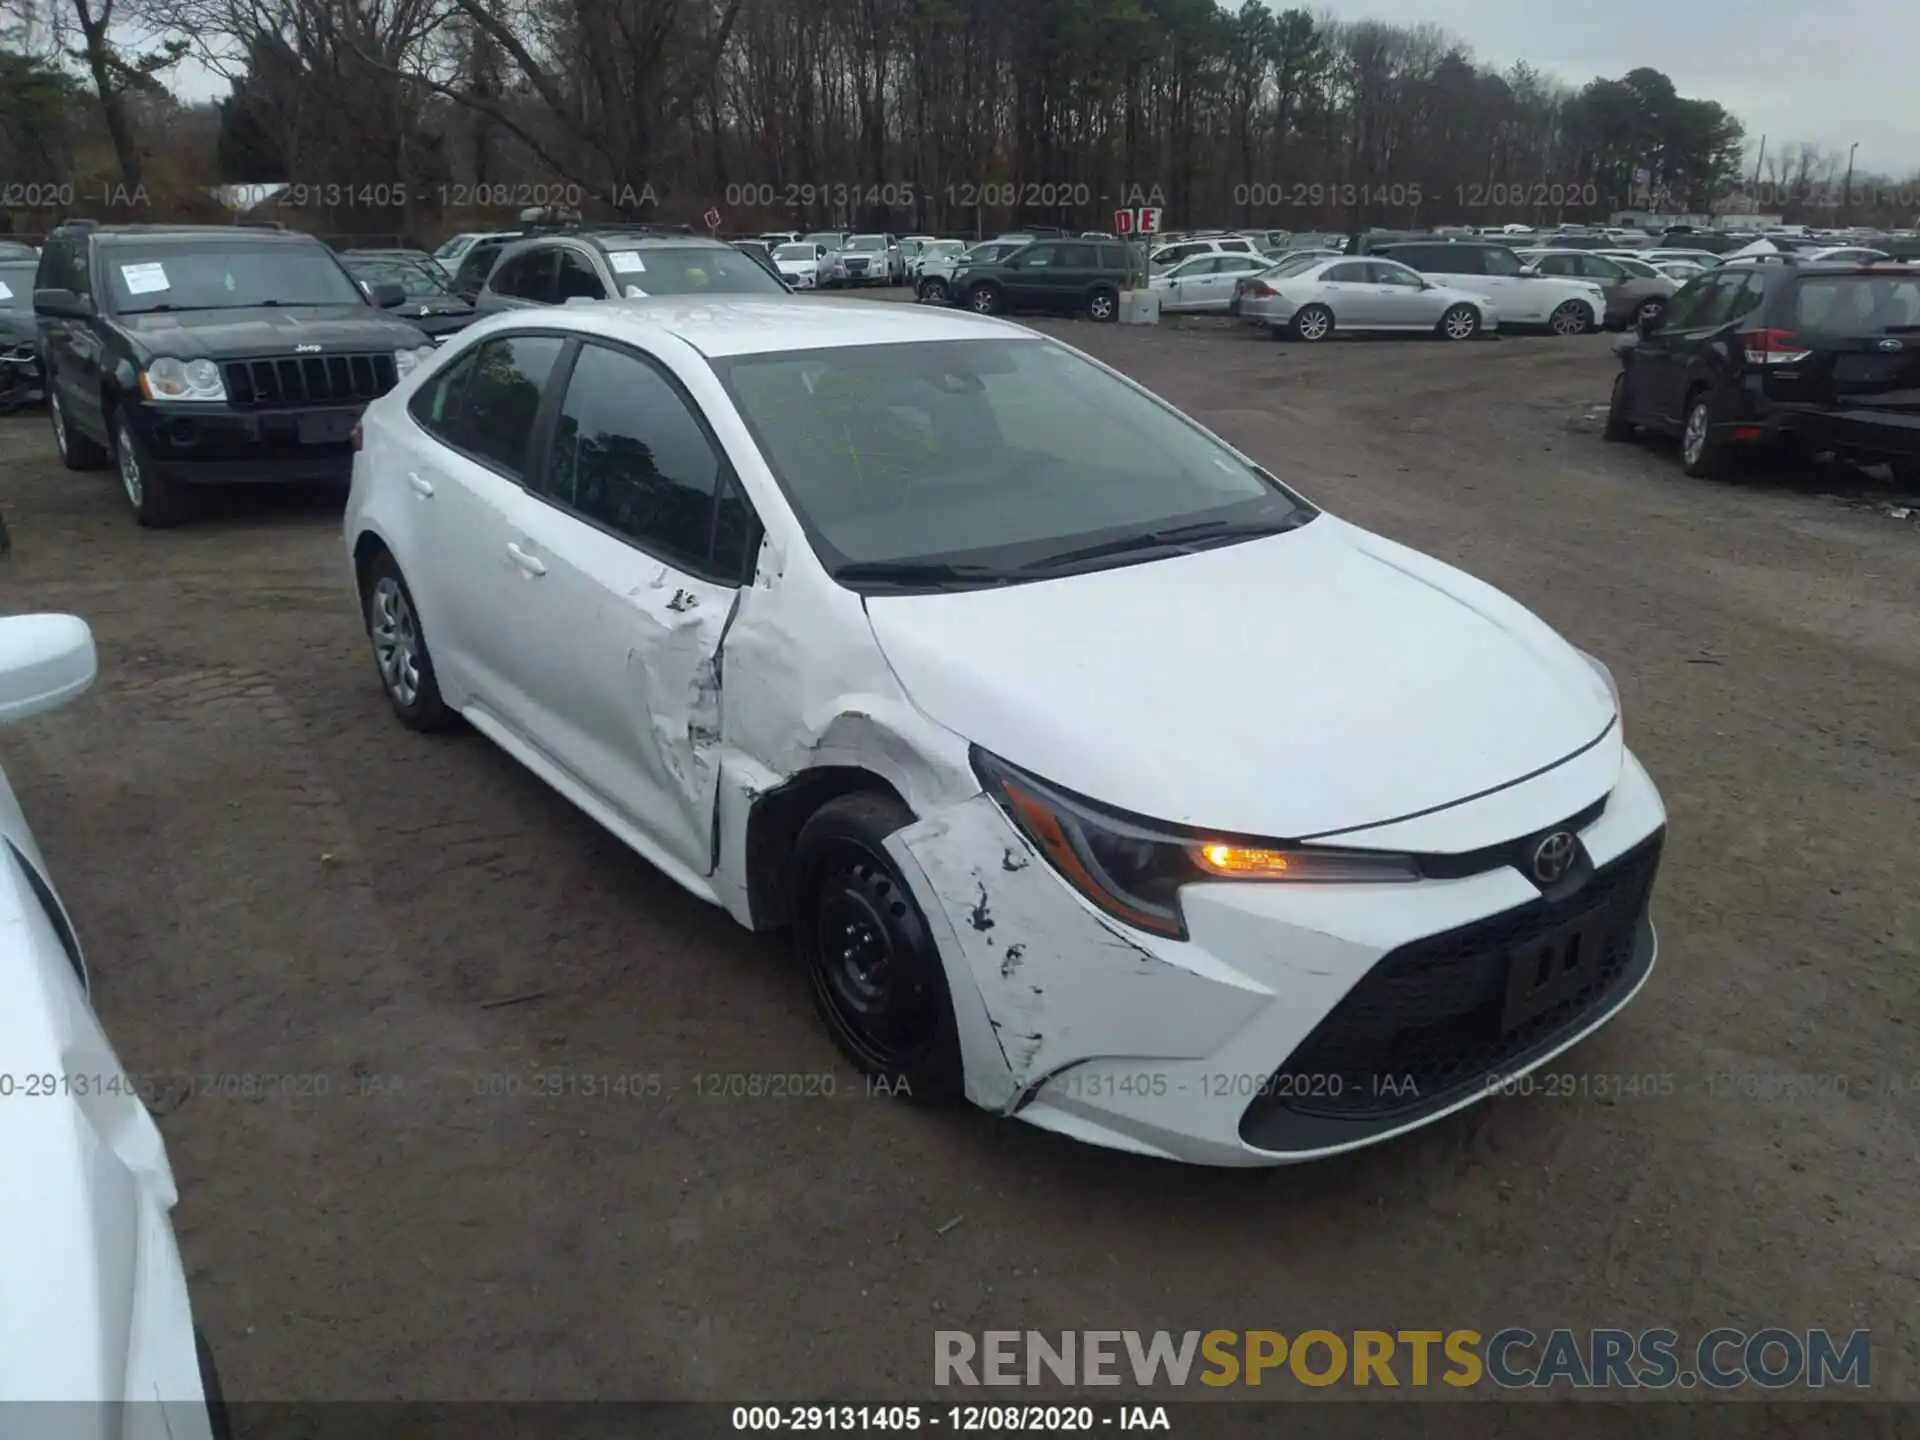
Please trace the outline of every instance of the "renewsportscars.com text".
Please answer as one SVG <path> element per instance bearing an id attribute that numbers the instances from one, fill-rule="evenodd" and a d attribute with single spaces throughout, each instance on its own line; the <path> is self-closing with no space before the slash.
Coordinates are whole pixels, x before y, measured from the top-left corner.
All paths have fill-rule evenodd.
<path id="1" fill-rule="evenodd" d="M 1675 1329 L 1557 1328 L 1543 1333 L 1513 1326 L 1484 1335 L 1476 1330 L 1234 1331 L 935 1332 L 934 1379 L 937 1386 L 991 1387 L 1060 1384 L 1076 1387 L 1186 1385 L 1259 1387 L 1266 1384 L 1309 1386 L 1465 1387 L 1606 1389 L 1867 1388 L 1871 1385 L 1871 1336 L 1867 1330 L 1715 1329 L 1687 1345 Z"/>

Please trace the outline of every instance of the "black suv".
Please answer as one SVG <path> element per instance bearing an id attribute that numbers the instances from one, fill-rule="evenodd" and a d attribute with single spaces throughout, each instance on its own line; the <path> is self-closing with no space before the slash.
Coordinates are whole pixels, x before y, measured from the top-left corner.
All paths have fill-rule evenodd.
<path id="1" fill-rule="evenodd" d="M 1658 320 L 1638 326 L 1637 338 L 1624 342 L 1604 431 L 1607 440 L 1626 441 L 1641 429 L 1680 435 L 1683 470 L 1694 477 L 1725 476 L 1741 456 L 1766 447 L 1793 447 L 1807 453 L 1832 452 L 1863 463 L 1889 462 L 1907 483 L 1920 483 L 1920 262 L 1909 260 L 1856 265 L 1803 262 L 1791 256 L 1733 263 L 1696 277 L 1673 297 Z"/>
<path id="2" fill-rule="evenodd" d="M 730 244 L 704 237 L 650 228 L 594 229 L 535 235 L 505 248 L 475 300 L 477 317 L 531 307 L 563 304 L 572 299 L 596 300 L 666 295 L 782 296 L 791 292 L 785 281 Z"/>
<path id="3" fill-rule="evenodd" d="M 1119 298 L 1129 279 L 1129 252 L 1123 242 L 1049 238 L 1029 243 L 991 263 L 969 257 L 952 273 L 948 291 L 954 301 L 982 314 L 1016 311 L 1083 312 L 1094 321 L 1111 322 L 1118 318 Z"/>
<path id="4" fill-rule="evenodd" d="M 384 310 L 406 300 L 399 285 L 378 285 L 369 297 L 319 239 L 277 229 L 225 226 L 101 226 L 85 222 L 63 226 L 47 239 L 38 265 L 33 300 L 54 436 L 69 470 L 115 465 L 140 524 L 160 528 L 187 518 L 196 485 L 265 481 L 347 481 L 351 474 L 354 430 L 364 407 L 434 350 L 424 332 Z"/>

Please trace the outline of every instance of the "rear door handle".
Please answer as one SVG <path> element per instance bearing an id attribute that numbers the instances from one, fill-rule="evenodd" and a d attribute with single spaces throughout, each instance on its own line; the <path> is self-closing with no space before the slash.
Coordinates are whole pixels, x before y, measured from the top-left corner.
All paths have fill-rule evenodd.
<path id="1" fill-rule="evenodd" d="M 423 497 L 430 497 L 435 493 L 432 483 L 416 472 L 408 472 L 407 479 L 409 486 L 418 494 Z"/>
<path id="2" fill-rule="evenodd" d="M 506 547 L 508 555 L 521 569 L 531 576 L 537 577 L 546 574 L 546 568 L 544 563 L 524 550 L 517 543 L 509 542 Z"/>

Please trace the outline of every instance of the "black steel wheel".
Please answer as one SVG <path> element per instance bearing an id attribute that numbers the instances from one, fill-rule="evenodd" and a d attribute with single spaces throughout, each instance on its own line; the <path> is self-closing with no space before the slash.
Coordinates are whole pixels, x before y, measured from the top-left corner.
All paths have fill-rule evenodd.
<path id="1" fill-rule="evenodd" d="M 925 917 L 883 846 L 888 836 L 913 821 L 913 814 L 893 796 L 861 791 L 828 802 L 805 824 L 796 843 L 793 876 L 793 930 L 813 1000 L 834 1042 L 858 1069 L 915 1102 L 939 1102 L 963 1092 L 963 1070 L 944 962 Z"/>

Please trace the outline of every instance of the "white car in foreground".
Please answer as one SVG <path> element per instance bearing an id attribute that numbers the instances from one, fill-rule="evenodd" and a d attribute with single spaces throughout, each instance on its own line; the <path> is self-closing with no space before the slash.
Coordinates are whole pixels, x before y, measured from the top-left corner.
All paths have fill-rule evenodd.
<path id="1" fill-rule="evenodd" d="M 91 1006 L 85 957 L 13 790 L 0 772 L 0 1098 L 0 1411 L 8 1437 L 126 1436 L 126 1440 L 203 1440 L 225 1430 L 216 1385 L 196 1337 L 185 1278 L 169 1215 L 178 1196 L 161 1137 L 144 1103 L 139 1082 L 126 1076 Z M 58 707 L 82 695 L 95 678 L 97 658 L 86 623 L 64 614 L 0 618 L 0 726 Z"/>
<path id="2" fill-rule="evenodd" d="M 403 722 L 430 731 L 464 718 L 681 885 L 755 929 L 787 926 L 827 1031 L 857 1067 L 921 1101 L 954 1096 L 1083 1140 L 1162 1157 L 1232 1166 L 1304 1161 L 1386 1139 L 1476 1100 L 1607 1022 L 1644 984 L 1656 957 L 1648 904 L 1665 828 L 1662 802 L 1624 741 L 1612 677 L 1512 599 L 1447 566 L 1319 510 L 1164 402 L 1058 340 L 988 317 L 887 305 L 671 298 L 497 317 L 468 329 L 365 411 L 343 539 L 382 687 Z"/>

